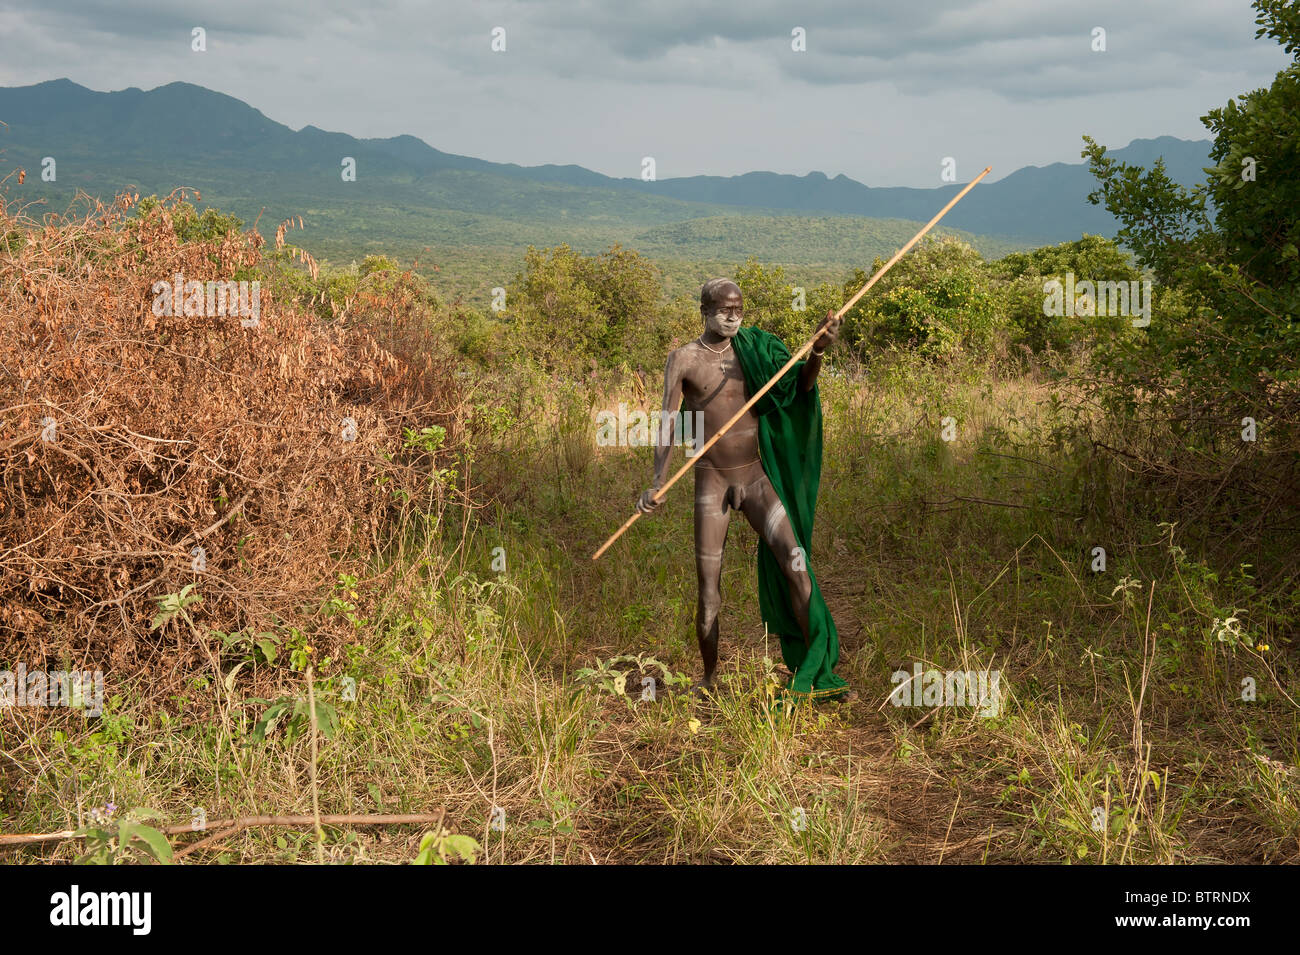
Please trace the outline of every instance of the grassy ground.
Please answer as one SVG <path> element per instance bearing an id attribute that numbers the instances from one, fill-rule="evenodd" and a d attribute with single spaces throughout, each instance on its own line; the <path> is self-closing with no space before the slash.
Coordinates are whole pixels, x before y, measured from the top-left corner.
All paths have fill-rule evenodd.
<path id="1" fill-rule="evenodd" d="M 479 487 L 475 511 L 447 508 L 362 582 L 342 581 L 321 611 L 351 619 L 357 635 L 343 659 L 314 661 L 312 692 L 337 712 L 337 730 L 288 716 L 255 739 L 270 700 L 307 698 L 305 674 L 250 647 L 232 646 L 169 707 L 155 706 L 146 688 L 110 684 L 107 716 L 91 728 L 78 717 L 13 710 L 0 721 L 0 815 L 8 832 L 76 828 L 92 806 L 150 807 L 172 822 L 258 813 L 417 813 L 445 806 L 450 830 L 474 838 L 479 862 L 1280 862 L 1300 860 L 1300 734 L 1285 599 L 1258 593 L 1251 577 L 1270 562 L 1262 552 L 1245 571 L 1203 563 L 1195 533 L 1126 504 L 1126 476 L 1063 437 L 1074 399 L 1067 380 L 900 362 L 822 381 L 828 441 L 812 563 L 841 632 L 841 672 L 862 692 L 859 702 L 773 711 L 767 688 L 782 672 L 778 642 L 764 636 L 754 584 L 755 534 L 737 517 L 724 563 L 721 686 L 713 702 L 682 693 L 681 678 L 697 675 L 689 478 L 673 491 L 663 514 L 640 521 L 596 564 L 589 555 L 626 517 L 651 474 L 649 449 L 596 447 L 594 412 L 654 400 L 658 383 L 616 392 L 530 382 L 481 386 L 473 456 L 458 471 Z M 344 828 L 251 829 L 187 855 L 186 861 L 412 861 L 424 830 L 408 827 Z M 1002 701 L 995 717 L 970 707 L 892 706 L 891 673 L 919 664 L 941 670 L 999 671 Z M 73 858 L 86 848 L 78 841 L 21 850 L 21 859 Z M 1094 573 L 1094 547 L 1106 548 L 1106 568 Z M 304 636 L 296 661 L 315 659 Z"/>

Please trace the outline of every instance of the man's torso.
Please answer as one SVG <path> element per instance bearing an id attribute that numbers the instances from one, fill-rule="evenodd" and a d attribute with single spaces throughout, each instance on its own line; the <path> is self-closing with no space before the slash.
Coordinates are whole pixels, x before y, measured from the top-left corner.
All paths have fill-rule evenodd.
<path id="1" fill-rule="evenodd" d="M 697 447 L 706 442 L 739 411 L 747 399 L 743 374 L 733 348 L 724 346 L 721 355 L 696 342 L 683 346 L 679 353 L 685 362 L 682 380 L 683 410 L 690 412 L 703 411 L 703 434 L 696 437 Z M 700 466 L 710 466 L 715 469 L 736 468 L 756 461 L 759 457 L 757 435 L 758 419 L 751 408 L 701 459 Z"/>

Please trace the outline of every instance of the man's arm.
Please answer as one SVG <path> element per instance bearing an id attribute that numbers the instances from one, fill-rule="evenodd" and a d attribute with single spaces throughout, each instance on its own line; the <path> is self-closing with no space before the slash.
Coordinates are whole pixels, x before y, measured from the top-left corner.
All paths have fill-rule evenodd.
<path id="1" fill-rule="evenodd" d="M 650 488 L 643 493 L 636 508 L 643 513 L 653 513 L 663 501 L 654 501 L 653 496 L 663 485 L 667 477 L 669 458 L 676 426 L 677 413 L 681 403 L 684 361 L 678 350 L 671 352 L 666 363 L 664 393 L 660 422 L 660 428 L 654 454 L 654 481 Z"/>
<path id="2" fill-rule="evenodd" d="M 802 392 L 810 391 L 815 384 L 822 365 L 822 353 L 836 341 L 843 318 L 836 318 L 834 311 L 830 310 L 819 328 L 819 333 L 807 360 L 801 369 L 799 387 Z"/>

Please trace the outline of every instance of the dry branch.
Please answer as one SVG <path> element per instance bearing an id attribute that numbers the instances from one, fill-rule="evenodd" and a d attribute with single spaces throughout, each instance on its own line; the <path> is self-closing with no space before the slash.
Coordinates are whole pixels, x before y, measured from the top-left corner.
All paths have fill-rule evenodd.
<path id="1" fill-rule="evenodd" d="M 192 851 L 220 836 L 224 838 L 244 829 L 263 826 L 313 826 L 318 822 L 315 815 L 258 815 L 208 821 L 207 828 L 223 830 L 185 848 L 182 852 Z M 431 813 L 401 814 L 323 814 L 318 817 L 320 825 L 373 825 L 442 824 L 447 810 L 443 808 Z M 51 833 L 17 834 L 0 834 L 0 848 L 10 848 L 79 838 L 77 830 L 64 830 Z M 164 826 L 160 831 L 170 836 L 207 830 L 195 830 L 191 823 Z"/>

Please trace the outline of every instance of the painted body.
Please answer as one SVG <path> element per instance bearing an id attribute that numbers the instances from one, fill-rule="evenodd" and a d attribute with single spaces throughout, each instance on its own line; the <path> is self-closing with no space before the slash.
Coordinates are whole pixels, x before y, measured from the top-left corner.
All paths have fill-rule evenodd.
<path id="1" fill-rule="evenodd" d="M 698 591 L 696 629 L 704 667 L 703 689 L 711 688 L 716 668 L 719 642 L 720 582 L 723 556 L 732 510 L 739 510 L 776 557 L 787 578 L 795 614 L 808 642 L 808 606 L 812 587 L 804 562 L 793 559 L 798 544 L 787 514 L 759 459 L 757 416 L 750 410 L 704 455 L 694 469 L 695 483 L 694 533 Z M 654 484 L 644 492 L 636 508 L 644 513 L 653 513 L 661 504 L 652 498 L 666 480 L 675 414 L 679 406 L 689 412 L 702 412 L 704 432 L 696 441 L 703 445 L 742 408 L 747 399 L 745 380 L 730 343 L 744 319 L 741 290 L 732 281 L 715 279 L 705 285 L 701 294 L 701 315 L 706 327 L 700 338 L 670 353 L 665 370 L 663 429 L 656 446 Z M 800 370 L 800 388 L 806 392 L 814 386 L 822 364 L 821 353 L 836 340 L 841 322 L 831 314 L 823 321 L 811 355 Z"/>

